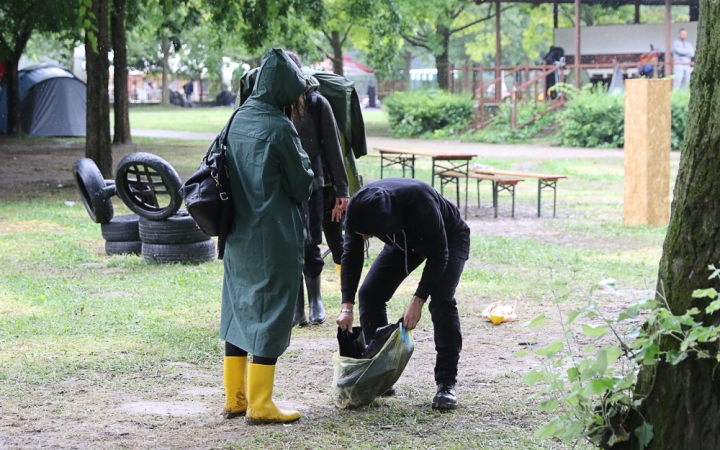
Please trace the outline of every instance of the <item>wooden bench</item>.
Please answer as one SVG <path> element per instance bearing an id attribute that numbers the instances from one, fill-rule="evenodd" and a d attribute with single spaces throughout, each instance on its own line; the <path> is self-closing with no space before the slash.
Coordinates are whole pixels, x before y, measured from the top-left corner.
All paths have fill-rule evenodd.
<path id="1" fill-rule="evenodd" d="M 498 192 L 502 191 L 506 191 L 511 194 L 512 202 L 511 217 L 514 217 L 515 193 L 515 186 L 520 182 L 525 180 L 521 178 L 473 173 L 472 172 L 467 175 L 468 178 L 477 180 L 477 190 L 478 208 L 480 208 L 480 192 L 479 187 L 481 181 L 491 181 L 492 187 L 492 197 L 494 212 L 494 217 L 498 218 Z M 444 187 L 449 182 L 444 179 L 453 179 L 458 180 L 466 177 L 464 173 L 453 171 L 440 171 L 436 172 L 440 179 L 441 187 L 441 195 Z M 459 208 L 460 202 L 459 183 L 456 183 L 456 193 Z"/>
<path id="2" fill-rule="evenodd" d="M 569 178 L 567 176 L 561 175 L 534 173 L 508 170 L 490 169 L 472 169 L 475 174 L 495 176 L 505 176 L 527 178 L 533 178 L 538 179 L 538 211 L 537 216 L 541 218 L 541 196 L 543 188 L 549 188 L 553 190 L 553 217 L 556 217 L 556 206 L 557 180 Z"/>

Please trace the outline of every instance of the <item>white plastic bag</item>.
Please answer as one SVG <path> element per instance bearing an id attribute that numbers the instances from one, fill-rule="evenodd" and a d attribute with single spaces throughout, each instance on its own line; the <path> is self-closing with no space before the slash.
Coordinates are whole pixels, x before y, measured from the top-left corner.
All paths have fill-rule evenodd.
<path id="1" fill-rule="evenodd" d="M 379 396 L 390 388 L 400 377 L 414 351 L 414 344 L 411 331 L 406 330 L 401 323 L 399 328 L 394 331 L 378 354 L 371 359 L 357 359 L 340 356 L 338 351 L 333 356 L 334 372 L 332 394 L 335 405 L 340 408 L 348 408 L 368 405 Z"/>

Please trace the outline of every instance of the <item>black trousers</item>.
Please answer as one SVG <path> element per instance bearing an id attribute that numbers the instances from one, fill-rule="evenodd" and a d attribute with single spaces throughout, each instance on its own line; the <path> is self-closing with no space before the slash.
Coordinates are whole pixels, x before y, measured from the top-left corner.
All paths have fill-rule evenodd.
<path id="1" fill-rule="evenodd" d="M 458 312 L 454 295 L 467 258 L 469 247 L 469 229 L 454 236 L 448 236 L 449 250 L 448 264 L 438 284 L 430 295 L 429 308 L 434 329 L 434 337 L 436 353 L 435 376 L 436 383 L 456 384 L 459 358 L 462 347 L 462 336 Z M 358 293 L 359 301 L 360 323 L 367 343 L 373 338 L 377 329 L 388 324 L 386 304 L 406 277 L 405 254 L 402 250 L 385 245 L 370 269 Z M 425 258 L 411 251 L 407 256 L 407 269 L 410 273 L 423 262 Z"/>
<path id="2" fill-rule="evenodd" d="M 335 191 L 333 187 L 329 186 L 314 191 L 307 204 L 306 227 L 309 235 L 305 241 L 304 251 L 305 255 L 305 264 L 302 273 L 309 278 L 315 278 L 321 275 L 324 263 L 319 245 L 321 244 L 323 230 L 335 264 L 341 264 L 343 238 L 341 222 L 332 222 L 331 216 L 335 203 Z"/>

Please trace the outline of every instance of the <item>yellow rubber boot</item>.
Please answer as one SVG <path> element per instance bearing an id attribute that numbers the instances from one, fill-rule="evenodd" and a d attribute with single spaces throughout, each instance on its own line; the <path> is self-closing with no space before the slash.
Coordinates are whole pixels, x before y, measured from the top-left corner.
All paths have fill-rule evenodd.
<path id="1" fill-rule="evenodd" d="M 275 366 L 271 365 L 253 364 L 248 364 L 247 387 L 248 408 L 246 415 L 246 421 L 250 424 L 279 423 L 286 423 L 298 420 L 300 416 L 299 412 L 294 410 L 287 410 L 279 409 L 272 400 L 272 396 L 275 373 Z"/>
<path id="2" fill-rule="evenodd" d="M 339 264 L 335 264 L 335 266 L 338 278 L 338 282 L 341 290 L 342 292 L 342 288 L 341 271 L 341 265 Z"/>
<path id="3" fill-rule="evenodd" d="M 239 416 L 245 415 L 247 409 L 246 390 L 247 356 L 238 357 L 236 356 L 226 356 L 224 359 L 224 384 L 226 396 L 226 403 L 224 409 L 225 418 L 228 419 Z"/>

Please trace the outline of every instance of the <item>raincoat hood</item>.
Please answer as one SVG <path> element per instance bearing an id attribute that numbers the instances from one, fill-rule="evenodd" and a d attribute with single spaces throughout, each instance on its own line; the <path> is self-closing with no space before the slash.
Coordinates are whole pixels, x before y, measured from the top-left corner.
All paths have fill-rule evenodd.
<path id="1" fill-rule="evenodd" d="M 269 104 L 277 108 L 282 109 L 292 104 L 305 92 L 306 84 L 304 76 L 297 67 L 288 57 L 282 49 L 272 49 L 264 56 L 250 99 Z"/>
<path id="2" fill-rule="evenodd" d="M 357 192 L 353 197 L 348 206 L 346 214 L 346 228 L 353 232 L 375 236 L 387 235 L 401 232 L 403 227 L 398 200 L 395 194 L 380 186 L 369 185 Z"/>

